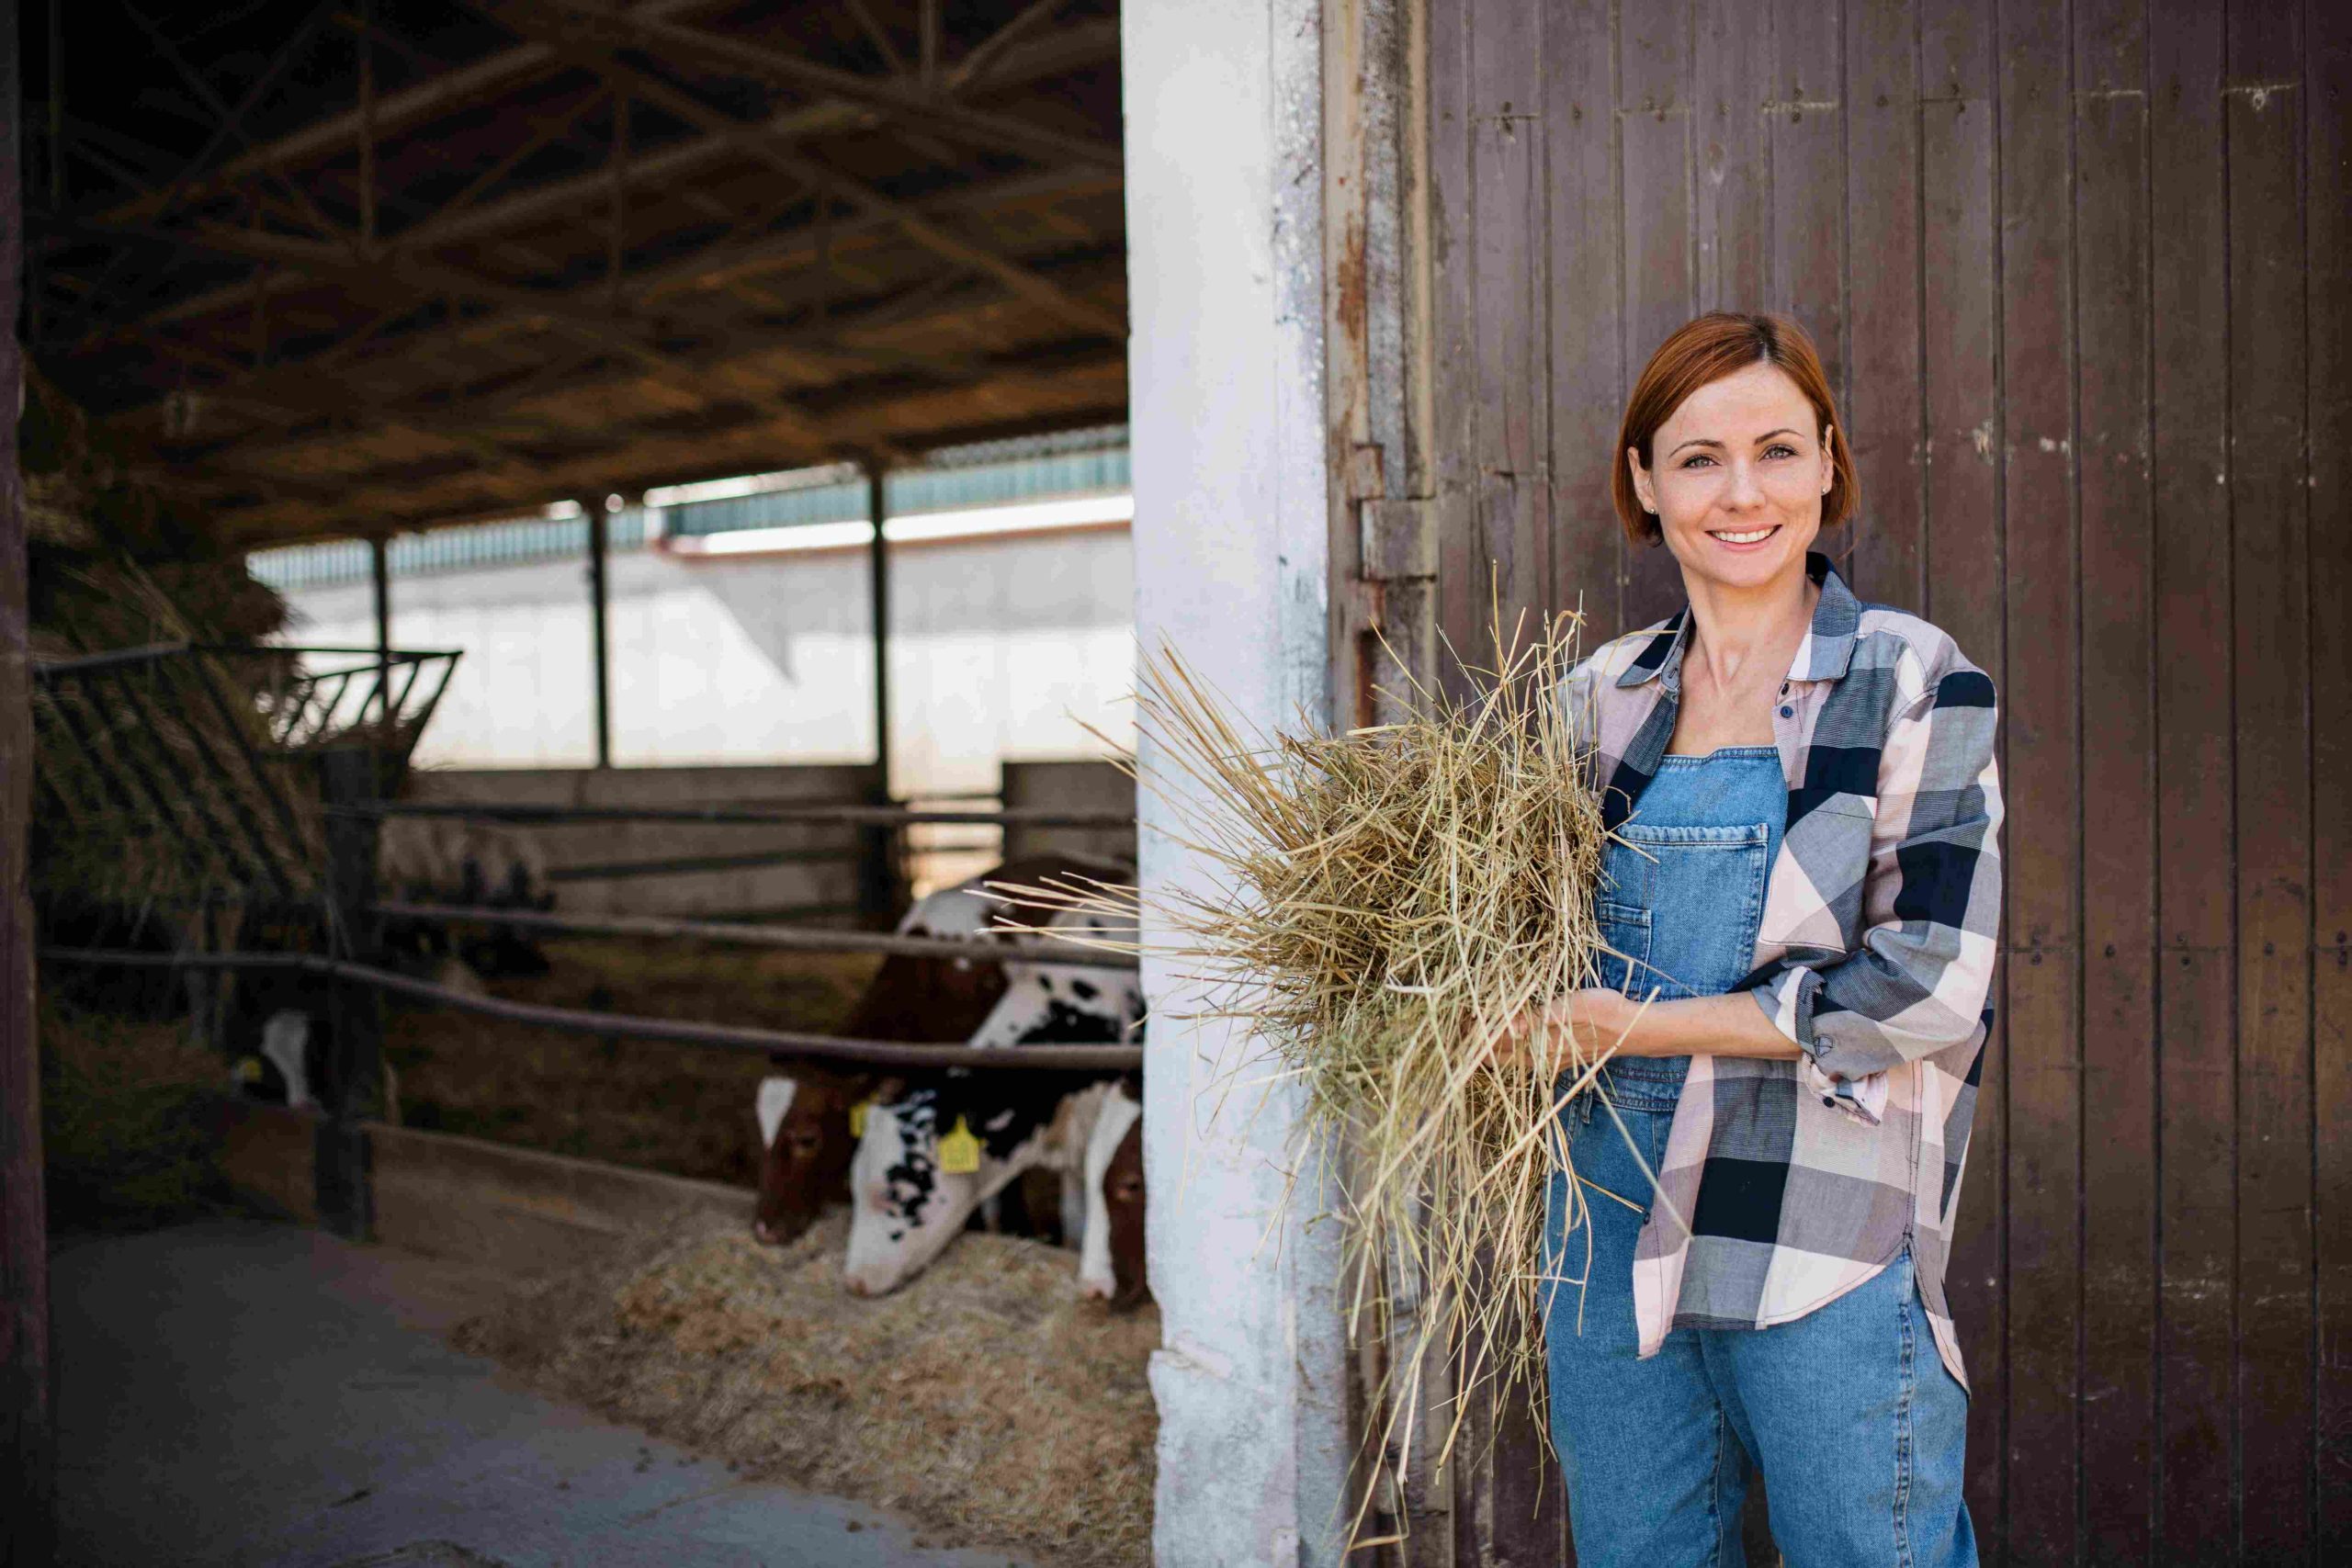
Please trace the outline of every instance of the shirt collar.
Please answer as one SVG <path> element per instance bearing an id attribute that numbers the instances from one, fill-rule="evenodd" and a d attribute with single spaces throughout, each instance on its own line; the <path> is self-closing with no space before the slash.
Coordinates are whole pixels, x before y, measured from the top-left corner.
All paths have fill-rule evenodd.
<path id="1" fill-rule="evenodd" d="M 1789 671 L 1790 680 L 1814 681 L 1841 679 L 1849 667 L 1861 606 L 1825 554 L 1810 550 L 1805 557 L 1806 573 L 1821 589 L 1807 634 L 1797 649 Z M 1679 689 L 1679 673 L 1691 614 L 1688 603 L 1659 627 L 1615 682 L 1621 687 L 1633 687 L 1662 676 L 1669 691 Z"/>

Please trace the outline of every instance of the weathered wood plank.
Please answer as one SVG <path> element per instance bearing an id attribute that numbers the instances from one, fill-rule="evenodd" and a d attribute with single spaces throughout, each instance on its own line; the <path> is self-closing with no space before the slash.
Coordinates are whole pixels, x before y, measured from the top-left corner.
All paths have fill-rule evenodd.
<path id="1" fill-rule="evenodd" d="M 1696 305 L 1702 310 L 1755 311 L 1766 308 L 1771 298 L 1774 204 L 1771 130 L 1766 107 L 1773 96 L 1772 9 L 1740 0 L 1698 0 L 1693 8 L 1692 42 Z"/>
<path id="2" fill-rule="evenodd" d="M 1437 619 L 1443 635 L 1457 651 L 1473 649 L 1485 616 L 1483 541 L 1477 537 L 1473 435 L 1477 422 L 1472 333 L 1476 284 L 1474 237 L 1477 217 L 1470 185 L 1470 74 L 1467 63 L 1473 7 L 1445 8 L 1429 17 L 1429 155 L 1431 310 L 1430 340 L 1433 425 L 1430 444 L 1433 492 L 1442 498 L 1461 498 L 1463 504 L 1439 508 L 1442 525 Z M 1460 672 L 1442 658 L 1440 674 L 1454 690 L 1464 689 Z"/>
<path id="3" fill-rule="evenodd" d="M 2002 406 L 1998 428 L 2007 626 L 2031 629 L 2006 666 L 2005 870 L 2008 914 L 2007 1038 L 2017 1045 L 2007 1063 L 2008 1472 L 2005 1484 L 2008 1549 L 2013 1561 L 2070 1562 L 2079 1556 L 2082 1243 L 2081 781 L 2076 767 L 2081 701 L 2074 479 L 2070 51 L 2061 6 L 2000 12 L 1997 81 Z"/>
<path id="4" fill-rule="evenodd" d="M 1920 612 L 1925 606 L 1924 474 L 1921 386 L 1922 238 L 1916 6 L 1909 0 L 1874 0 L 1846 6 L 1846 72 L 1839 96 L 1846 107 L 1848 169 L 1845 186 L 1849 355 L 1844 416 L 1861 487 L 1851 556 L 1855 586 L 1866 598 Z"/>
<path id="5" fill-rule="evenodd" d="M 2220 16 L 2167 7 L 2151 13 L 2148 51 L 2151 164 L 2152 424 L 2156 550 L 2159 919 L 2159 1218 L 2163 1247 L 2159 1305 L 2160 1468 L 2155 1533 L 2169 1562 L 2223 1562 L 2235 1548 L 2232 1304 L 2235 1247 L 2232 908 L 2216 892 L 2233 884 L 2231 734 L 2232 654 L 2227 440 L 2227 321 Z"/>
<path id="6" fill-rule="evenodd" d="M 2306 193 L 2304 209 L 2308 321 L 2309 603 L 2321 611 L 2312 616 L 2312 779 L 2352 778 L 2352 626 L 2339 608 L 2352 603 L 2352 15 L 2341 7 L 2312 6 L 2305 49 Z M 2316 1533 L 2321 1542 L 2352 1541 L 2352 822 L 2322 797 L 2313 815 L 2313 1094 L 2316 1291 Z"/>
<path id="7" fill-rule="evenodd" d="M 1476 422 L 1473 451 L 1482 558 L 1471 563 L 1481 605 L 1499 605 L 1503 633 L 1546 613 L 1551 587 L 1547 462 L 1548 378 L 1543 363 L 1546 297 L 1546 192 L 1543 176 L 1543 12 L 1537 7 L 1481 11 L 1472 28 L 1468 66 L 1473 83 L 1469 138 L 1471 198 L 1477 215 L 1474 233 L 1476 291 L 1472 326 Z M 1464 646 L 1485 649 L 1484 638 Z"/>
<path id="8" fill-rule="evenodd" d="M 1694 232 L 1691 206 L 1691 117 L 1689 0 L 1620 9 L 1617 115 L 1620 123 L 1624 351 L 1625 392 L 1664 339 L 1693 315 L 1696 291 Z M 1678 567 L 1663 546 L 1629 552 L 1621 630 L 1638 627 L 1670 614 L 1685 598 Z"/>
<path id="9" fill-rule="evenodd" d="M 1624 628 L 1620 589 L 1628 547 L 1610 496 L 1622 406 L 1621 252 L 1615 222 L 1618 122 L 1612 96 L 1613 9 L 1607 0 L 1566 0 L 1547 9 L 1544 45 L 1544 135 L 1552 287 L 1545 325 L 1549 348 L 1551 515 L 1554 528 L 1552 604 L 1559 613 L 1583 608 L 1588 648 Z"/>
<path id="10" fill-rule="evenodd" d="M 1935 302 L 1923 321 L 1926 611 L 2004 691 L 2003 562 L 1996 491 L 1997 278 L 1994 214 L 1992 39 L 1987 14 L 1964 0 L 1922 0 L 1920 13 L 1920 185 L 1923 195 L 1921 256 L 1924 286 Z M 1978 1531 L 1997 1561 L 2001 1544 L 2007 1375 L 2005 1359 L 2008 1310 L 2006 1274 L 2007 1041 L 2014 1037 L 2003 1007 L 1985 1047 L 1976 1115 L 1955 1238 L 1951 1286 L 1957 1324 L 1971 1371 L 1968 1492 Z"/>
<path id="11" fill-rule="evenodd" d="M 2229 231 L 2231 506 L 2237 863 L 2237 1416 L 2241 1496 L 2240 1550 L 2249 1562 L 2302 1561 L 2312 1549 L 2312 1176 L 2310 972 L 2312 819 L 2305 539 L 2302 216 L 2302 39 L 2296 8 L 2243 0 L 2229 8 L 2225 97 Z"/>
<path id="12" fill-rule="evenodd" d="M 1775 0 L 1772 9 L 1772 66 L 1763 118 L 1770 147 L 1772 203 L 1770 304 L 1798 319 L 1814 337 L 1831 387 L 1842 392 L 1848 384 L 1847 302 L 1845 294 L 1846 127 L 1841 7 L 1814 0 Z M 1847 541 L 1833 538 L 1827 548 L 1842 553 Z"/>
<path id="13" fill-rule="evenodd" d="M 2083 1479 L 2090 1498 L 2086 1549 L 2096 1562 L 2151 1562 L 2154 1543 L 2156 1293 L 2154 985 L 2155 843 L 2152 500 L 2149 487 L 2145 42 L 2144 0 L 2084 0 L 2074 13 L 2075 190 L 2073 267 L 2076 321 L 2082 632 L 2083 1093 L 2090 1125 L 2083 1145 Z"/>

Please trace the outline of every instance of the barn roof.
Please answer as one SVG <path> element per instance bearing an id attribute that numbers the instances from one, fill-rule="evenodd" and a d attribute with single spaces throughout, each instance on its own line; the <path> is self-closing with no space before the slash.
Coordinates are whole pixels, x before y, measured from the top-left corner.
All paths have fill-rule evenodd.
<path id="1" fill-rule="evenodd" d="M 198 9 L 103 0 L 27 11 L 28 315 L 35 361 L 241 547 L 398 531 L 668 484 L 1119 420 L 1125 410 L 1124 231 L 1114 0 L 236 0 Z"/>

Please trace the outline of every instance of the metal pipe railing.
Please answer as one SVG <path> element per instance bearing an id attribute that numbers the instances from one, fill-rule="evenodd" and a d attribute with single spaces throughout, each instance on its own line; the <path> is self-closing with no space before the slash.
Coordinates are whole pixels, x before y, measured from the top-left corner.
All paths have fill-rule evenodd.
<path id="1" fill-rule="evenodd" d="M 1000 1070 L 1108 1072 L 1136 1070 L 1143 1066 L 1143 1048 L 1136 1045 L 1032 1045 L 1014 1048 L 978 1048 L 960 1044 L 882 1042 L 745 1027 L 684 1021 L 516 1002 L 474 995 L 356 962 L 301 953 L 174 953 L 43 946 L 39 955 L 50 961 L 105 967 L 154 967 L 302 973 L 356 984 L 489 1017 L 578 1034 L 630 1037 L 727 1050 L 838 1060 L 881 1067 L 915 1069 L 957 1067 Z"/>
<path id="2" fill-rule="evenodd" d="M 477 923 L 560 934 L 683 938 L 806 952 L 854 953 L 999 962 L 1011 957 L 1131 972 L 1139 967 L 1138 956 L 1044 929 L 1012 935 L 998 931 L 986 940 L 960 940 L 853 931 L 833 931 L 733 922 L 700 921 L 635 916 L 579 916 L 481 907 L 392 901 L 374 904 L 370 912 L 383 917 Z"/>
<path id="3" fill-rule="evenodd" d="M 333 808 L 345 813 L 379 817 L 496 820 L 519 825 L 565 825 L 638 821 L 729 825 L 788 825 L 896 826 L 932 824 L 965 824 L 1133 829 L 1136 819 L 1131 812 L 1059 810 L 1043 807 L 1009 807 L 994 810 L 917 809 L 891 807 L 837 805 L 750 809 L 736 807 L 569 807 L 521 802 L 421 802 L 381 800 Z"/>

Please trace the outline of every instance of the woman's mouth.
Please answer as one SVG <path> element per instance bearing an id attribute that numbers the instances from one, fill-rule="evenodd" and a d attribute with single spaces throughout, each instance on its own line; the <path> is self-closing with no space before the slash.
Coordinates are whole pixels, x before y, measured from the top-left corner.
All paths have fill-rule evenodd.
<path id="1" fill-rule="evenodd" d="M 1708 530 L 1710 536 L 1726 547 L 1736 548 L 1747 548 L 1760 545 L 1779 531 L 1780 525 L 1772 525 L 1744 530 Z"/>

